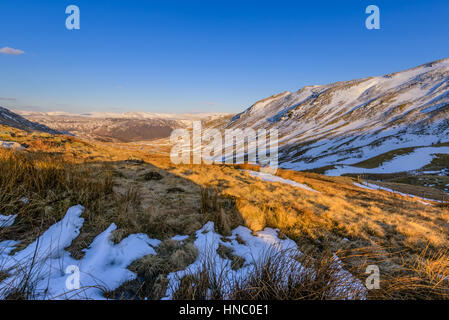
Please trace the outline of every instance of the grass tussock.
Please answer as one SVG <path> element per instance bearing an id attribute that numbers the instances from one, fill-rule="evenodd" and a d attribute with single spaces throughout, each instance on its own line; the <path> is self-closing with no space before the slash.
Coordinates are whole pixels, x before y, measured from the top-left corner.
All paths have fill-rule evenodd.
<path id="1" fill-rule="evenodd" d="M 189 265 L 194 262 L 198 254 L 197 248 L 190 241 L 184 244 L 171 240 L 167 240 L 162 242 L 160 246 L 156 249 L 158 255 L 151 255 L 137 261 L 128 268 L 137 274 L 137 280 L 126 282 L 119 288 L 111 292 L 105 292 L 105 297 L 112 299 L 131 300 L 141 300 L 145 299 L 158 300 L 165 296 L 167 285 L 167 281 L 166 276 L 171 272 L 181 270 L 185 268 Z"/>
<path id="2" fill-rule="evenodd" d="M 282 254 L 268 256 L 261 264 L 257 264 L 254 272 L 250 274 L 249 278 L 239 284 L 235 289 L 234 298 L 245 300 L 326 300 L 361 299 L 365 298 L 366 291 L 362 284 L 355 281 L 349 274 L 342 272 L 339 262 L 333 255 L 328 254 L 324 254 L 317 259 L 302 254 L 297 256 L 301 266 L 287 261 Z"/>
<path id="3" fill-rule="evenodd" d="M 387 275 L 381 282 L 381 289 L 372 292 L 372 299 L 418 300 L 445 300 L 449 299 L 449 251 L 445 249 L 435 251 L 428 248 L 426 248 L 412 259 L 404 259 L 401 271 L 398 275 L 394 276 Z"/>
<path id="4" fill-rule="evenodd" d="M 221 195 L 216 188 L 206 187 L 201 189 L 200 197 L 201 203 L 201 211 L 204 216 L 204 223 L 208 221 L 213 221 L 217 232 L 223 235 L 230 235 L 232 230 L 238 226 L 244 224 L 243 219 L 236 207 L 235 199 L 229 196 Z"/>
<path id="5" fill-rule="evenodd" d="M 444 201 L 438 204 L 436 205 L 439 207 L 443 209 L 449 210 L 449 201 Z"/>
<path id="6" fill-rule="evenodd" d="M 70 163 L 57 156 L 45 154 L 27 153 L 0 149 L 0 201 L 0 213 L 13 213 L 18 215 L 16 222 L 12 227 L 0 229 L 0 239 L 8 239 L 21 240 L 21 245 L 25 245 L 39 236 L 41 232 L 62 218 L 68 208 L 73 205 L 80 204 L 86 207 L 91 214 L 98 214 L 104 208 L 107 196 L 113 193 L 113 180 L 107 168 L 96 169 L 86 166 Z"/>
<path id="7" fill-rule="evenodd" d="M 315 259 L 298 252 L 285 251 L 281 252 L 270 251 L 265 253 L 264 258 L 256 262 L 253 270 L 248 275 L 229 278 L 225 268 L 215 273 L 216 268 L 215 261 L 209 257 L 204 258 L 201 269 L 195 273 L 184 276 L 179 282 L 179 286 L 175 291 L 173 298 L 179 300 L 202 300 L 206 299 L 217 300 L 229 299 L 234 300 L 324 300 L 363 299 L 366 295 L 366 291 L 362 285 L 347 273 L 341 272 L 340 264 L 333 255 L 322 255 L 319 259 Z"/>

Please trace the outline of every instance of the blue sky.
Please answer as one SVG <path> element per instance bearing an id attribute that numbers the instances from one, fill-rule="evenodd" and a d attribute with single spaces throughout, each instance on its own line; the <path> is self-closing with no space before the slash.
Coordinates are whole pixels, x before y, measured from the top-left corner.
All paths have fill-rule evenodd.
<path id="1" fill-rule="evenodd" d="M 0 105 L 12 108 L 42 111 L 88 112 L 93 111 L 114 112 L 137 111 L 162 112 L 239 112 L 258 100 L 279 92 L 296 90 L 305 85 L 320 84 L 394 72 L 449 56 L 449 0 L 341 1 L 262 1 L 216 1 L 165 1 L 109 0 L 105 1 L 59 0 L 44 1 L 30 0 L 1 0 L 0 5 L 0 48 L 9 47 L 25 51 L 22 55 L 0 54 Z M 381 30 L 366 30 L 365 25 L 365 8 L 371 4 L 379 5 L 381 12 Z M 65 7 L 72 4 L 79 6 L 81 13 L 81 29 L 69 31 L 65 27 Z"/>

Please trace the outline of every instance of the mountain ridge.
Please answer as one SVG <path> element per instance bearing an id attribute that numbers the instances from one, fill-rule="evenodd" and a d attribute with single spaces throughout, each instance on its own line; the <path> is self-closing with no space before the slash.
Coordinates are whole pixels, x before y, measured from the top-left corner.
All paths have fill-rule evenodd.
<path id="1" fill-rule="evenodd" d="M 396 72 L 381 76 L 369 77 L 346 81 L 341 81 L 325 85 L 306 86 L 295 92 L 287 91 L 256 102 L 246 110 L 233 117 L 223 128 L 279 129 L 280 161 L 284 168 L 299 170 L 307 170 L 330 166 L 345 166 L 352 165 L 393 150 L 408 147 L 428 146 L 449 141 L 449 59 L 445 58 L 402 71 Z"/>
<path id="2" fill-rule="evenodd" d="M 29 120 L 41 123 L 56 130 L 67 132 L 76 136 L 90 140 L 96 140 L 106 142 L 132 142 L 145 141 L 169 137 L 172 131 L 176 129 L 189 127 L 193 121 L 213 121 L 229 115 L 226 113 L 196 113 L 176 114 L 160 113 L 138 112 L 127 112 L 122 114 L 105 112 L 93 112 L 86 114 L 76 114 L 58 111 L 52 112 L 44 112 L 22 111 L 16 111 L 25 117 Z"/>

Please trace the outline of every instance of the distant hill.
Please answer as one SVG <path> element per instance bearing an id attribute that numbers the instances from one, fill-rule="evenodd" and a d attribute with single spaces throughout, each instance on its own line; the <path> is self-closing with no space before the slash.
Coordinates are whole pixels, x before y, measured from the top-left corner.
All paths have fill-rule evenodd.
<path id="1" fill-rule="evenodd" d="M 205 122 L 216 121 L 229 116 L 229 114 L 223 113 L 204 113 L 182 114 L 169 114 L 137 112 L 130 112 L 121 114 L 113 113 L 100 113 L 96 112 L 87 114 L 74 114 L 63 112 L 39 112 L 15 111 L 31 121 L 42 123 L 53 129 L 69 133 L 81 138 L 112 142 L 129 142 L 144 141 L 169 137 L 172 131 L 179 128 L 185 128 L 191 126 L 192 121 L 196 120 Z"/>

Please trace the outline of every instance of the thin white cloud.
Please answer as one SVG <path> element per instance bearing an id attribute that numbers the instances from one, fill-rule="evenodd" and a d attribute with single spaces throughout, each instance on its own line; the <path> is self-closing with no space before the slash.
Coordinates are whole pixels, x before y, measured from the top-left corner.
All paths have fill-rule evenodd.
<path id="1" fill-rule="evenodd" d="M 0 53 L 8 55 L 20 55 L 26 53 L 22 50 L 16 49 L 9 47 L 4 47 L 0 49 Z"/>
<path id="2" fill-rule="evenodd" d="M 18 99 L 14 98 L 0 97 L 0 101 L 15 101 Z"/>

